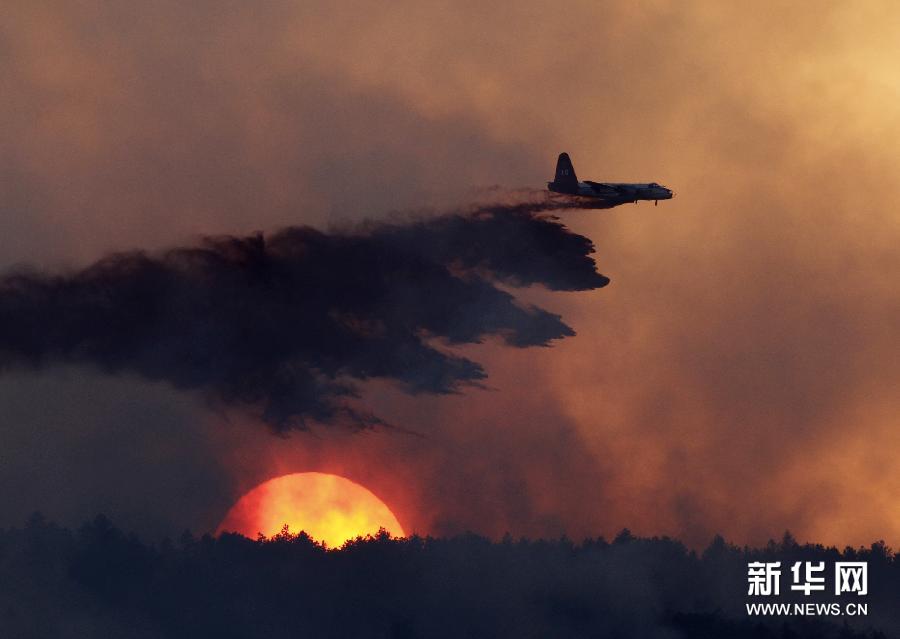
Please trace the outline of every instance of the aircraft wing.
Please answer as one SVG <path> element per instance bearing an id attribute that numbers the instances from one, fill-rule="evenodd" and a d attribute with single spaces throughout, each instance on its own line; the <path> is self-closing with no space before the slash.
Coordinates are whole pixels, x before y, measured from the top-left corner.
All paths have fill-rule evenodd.
<path id="1" fill-rule="evenodd" d="M 613 195 L 627 197 L 633 194 L 633 189 L 626 187 L 626 185 L 611 183 L 603 183 L 588 181 L 587 184 L 596 192 L 601 195 Z"/>

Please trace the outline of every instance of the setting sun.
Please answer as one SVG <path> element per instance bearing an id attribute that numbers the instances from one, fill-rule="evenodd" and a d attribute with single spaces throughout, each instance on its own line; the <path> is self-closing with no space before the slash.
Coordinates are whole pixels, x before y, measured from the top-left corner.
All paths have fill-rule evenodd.
<path id="1" fill-rule="evenodd" d="M 292 533 L 304 531 L 315 540 L 324 542 L 330 547 L 340 547 L 345 541 L 377 532 L 381 527 L 394 536 L 403 536 L 404 532 L 395 516 L 385 504 L 370 491 L 358 484 L 340 476 L 315 472 L 288 474 L 266 481 L 242 496 L 226 515 L 217 532 L 236 532 L 254 539 L 260 532 L 269 537 L 279 532 L 286 523 Z"/>

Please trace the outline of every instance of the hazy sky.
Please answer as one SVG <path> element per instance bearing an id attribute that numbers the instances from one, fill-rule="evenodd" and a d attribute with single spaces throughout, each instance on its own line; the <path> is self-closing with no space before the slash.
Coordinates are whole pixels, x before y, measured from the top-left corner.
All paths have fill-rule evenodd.
<path id="1" fill-rule="evenodd" d="M 157 532 L 212 529 L 241 492 L 281 472 L 338 471 L 374 490 L 393 508 L 406 531 L 547 535 L 613 534 L 626 525 L 641 534 L 671 534 L 700 544 L 719 531 L 738 543 L 762 542 L 788 528 L 800 538 L 836 544 L 900 543 L 900 435 L 896 423 L 900 401 L 900 219 L 894 197 L 900 190 L 899 6 L 890 2 L 728 4 L 715 2 L 512 3 L 495 9 L 482 3 L 143 2 L 37 1 L 6 6 L 0 30 L 0 266 L 85 264 L 112 249 L 159 248 L 207 234 L 268 230 L 294 223 L 325 226 L 410 210 L 440 210 L 484 196 L 486 187 L 543 187 L 561 150 L 569 151 L 581 179 L 659 181 L 678 193 L 670 202 L 561 214 L 568 226 L 596 242 L 598 268 L 613 282 L 588 294 L 527 290 L 524 296 L 562 315 L 578 334 L 549 348 L 511 349 L 492 343 L 466 348 L 487 365 L 490 389 L 443 397 L 408 397 L 388 385 L 370 384 L 364 400 L 387 419 L 424 436 L 387 431 L 275 436 L 165 387 L 74 368 L 0 378 L 0 505 L 0 524 L 19 524 L 32 509 L 71 524 L 103 510 L 122 525 Z"/>

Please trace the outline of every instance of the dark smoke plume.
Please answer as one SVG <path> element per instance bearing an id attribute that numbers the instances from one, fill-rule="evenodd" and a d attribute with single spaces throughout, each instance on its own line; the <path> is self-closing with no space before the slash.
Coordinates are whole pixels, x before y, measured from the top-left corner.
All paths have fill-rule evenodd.
<path id="1" fill-rule="evenodd" d="M 558 316 L 535 306 L 522 304 L 496 284 L 518 287 L 540 284 L 552 290 L 583 290 L 605 286 L 609 280 L 595 271 L 592 242 L 537 211 L 547 205 L 522 204 L 481 208 L 474 211 L 400 223 L 372 223 L 341 232 L 324 233 L 307 227 L 292 227 L 270 235 L 206 238 L 198 246 L 177 248 L 155 256 L 140 251 L 110 255 L 82 271 L 64 274 L 19 271 L 0 278 L 0 370 L 68 363 L 93 365 L 110 374 L 129 373 L 203 393 L 214 402 L 260 410 L 263 419 L 279 431 L 305 427 L 309 421 L 349 423 L 359 427 L 377 423 L 377 418 L 354 409 L 346 402 L 355 396 L 354 380 L 379 378 L 397 381 L 407 392 L 449 393 L 484 380 L 486 373 L 479 363 L 448 352 L 436 344 L 471 344 L 493 335 L 516 347 L 544 345 L 574 333 Z"/>

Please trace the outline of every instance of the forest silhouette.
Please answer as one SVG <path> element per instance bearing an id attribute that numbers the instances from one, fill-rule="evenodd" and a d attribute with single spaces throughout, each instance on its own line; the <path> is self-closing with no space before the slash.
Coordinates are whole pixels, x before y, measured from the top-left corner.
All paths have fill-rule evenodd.
<path id="1" fill-rule="evenodd" d="M 900 560 L 882 541 L 857 550 L 798 544 L 789 533 L 761 548 L 737 548 L 718 536 L 700 553 L 668 537 L 640 538 L 625 530 L 609 542 L 600 537 L 577 543 L 567 540 L 488 539 L 472 534 L 448 538 L 391 538 L 385 533 L 348 542 L 341 549 L 329 550 L 302 534 L 287 532 L 254 540 L 232 534 L 196 537 L 187 531 L 178 539 L 151 544 L 120 530 L 102 515 L 73 532 L 33 514 L 24 527 L 0 530 L 0 637 L 263 637 L 271 639 L 282 637 L 669 637 L 876 638 L 896 636 L 900 623 Z M 747 617 L 747 561 L 780 561 L 787 567 L 793 560 L 869 562 L 869 588 L 867 617 Z M 806 598 L 783 587 L 781 601 L 844 601 L 831 592 Z"/>

